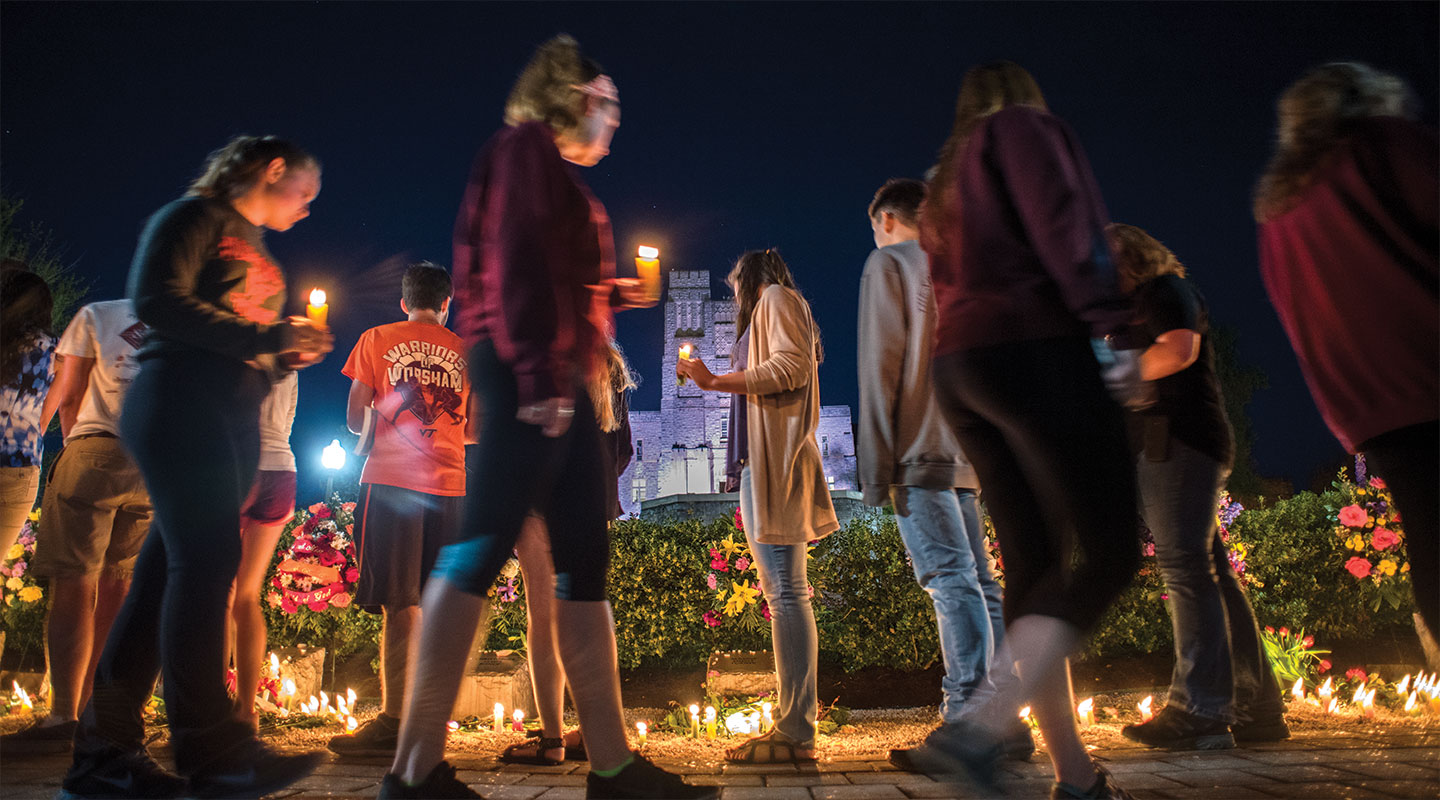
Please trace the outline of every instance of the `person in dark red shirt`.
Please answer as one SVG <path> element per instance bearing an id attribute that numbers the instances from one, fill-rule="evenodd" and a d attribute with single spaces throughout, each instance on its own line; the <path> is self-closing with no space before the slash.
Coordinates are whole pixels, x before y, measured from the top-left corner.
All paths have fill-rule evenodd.
<path id="1" fill-rule="evenodd" d="M 1440 658 L 1433 639 L 1440 630 L 1440 536 L 1440 268 L 1440 147 L 1435 130 L 1413 122 L 1412 95 L 1402 80 L 1362 64 L 1336 63 L 1317 67 L 1286 90 L 1278 103 L 1278 148 L 1256 190 L 1255 216 L 1259 226 L 1260 271 L 1268 294 L 1293 347 L 1311 394 L 1329 428 L 1350 453 L 1364 453 L 1374 474 L 1387 482 L 1403 522 L 1417 606 L 1428 633 L 1421 631 L 1433 666 Z"/>
<path id="2" fill-rule="evenodd" d="M 556 640 L 583 729 L 590 766 L 588 797 L 717 797 L 716 788 L 690 786 L 628 749 L 621 704 L 613 620 L 605 592 L 608 546 L 607 452 L 585 382 L 598 370 L 607 370 L 603 347 L 611 327 L 611 308 L 653 303 L 638 279 L 615 279 L 612 236 L 604 207 L 592 196 L 575 167 L 594 165 L 606 156 L 620 116 L 616 84 L 563 34 L 542 45 L 520 75 L 507 103 L 504 127 L 484 145 L 473 164 L 455 229 L 454 275 L 457 331 L 471 345 L 469 368 L 481 410 L 478 443 L 468 455 L 466 518 L 456 542 L 443 549 L 423 596 L 419 662 L 412 675 L 394 765 L 381 784 L 380 798 L 476 797 L 443 759 L 447 725 L 471 641 L 470 634 L 482 618 L 487 592 L 512 552 L 527 514 L 534 510 L 546 517 L 556 576 Z"/>

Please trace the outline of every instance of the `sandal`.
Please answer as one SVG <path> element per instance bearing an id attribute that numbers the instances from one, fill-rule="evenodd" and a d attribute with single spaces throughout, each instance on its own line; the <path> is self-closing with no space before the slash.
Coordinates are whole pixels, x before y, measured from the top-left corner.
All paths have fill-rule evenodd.
<path id="1" fill-rule="evenodd" d="M 802 747 L 777 731 L 754 737 L 736 747 L 726 751 L 725 760 L 730 763 L 745 764 L 816 763 L 813 745 L 809 747 Z M 812 755 L 801 755 L 807 751 Z"/>
<path id="2" fill-rule="evenodd" d="M 563 764 L 564 758 L 557 760 L 546 757 L 545 752 L 556 749 L 561 749 L 565 747 L 563 738 L 536 737 L 521 743 L 507 747 L 498 758 L 501 763 L 540 766 L 559 766 Z M 532 752 L 520 752 L 528 750 Z"/>

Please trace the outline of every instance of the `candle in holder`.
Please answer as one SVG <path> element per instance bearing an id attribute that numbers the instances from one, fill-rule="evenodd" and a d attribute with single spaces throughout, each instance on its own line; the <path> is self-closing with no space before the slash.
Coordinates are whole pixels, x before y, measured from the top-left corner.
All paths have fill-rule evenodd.
<path id="1" fill-rule="evenodd" d="M 691 737 L 695 739 L 699 739 L 699 707 L 696 703 L 689 706 L 691 726 Z"/>
<path id="2" fill-rule="evenodd" d="M 513 723 L 512 728 L 514 731 L 523 733 L 525 729 L 523 724 L 524 716 L 524 711 L 518 708 L 514 710 L 512 715 Z"/>
<path id="3" fill-rule="evenodd" d="M 311 291 L 306 309 L 306 317 L 316 324 L 322 327 L 328 327 L 328 306 L 326 293 L 318 287 Z"/>
<path id="4" fill-rule="evenodd" d="M 503 731 L 504 717 L 504 706 L 500 703 L 495 703 L 493 709 L 493 732 L 500 733 Z"/>
<path id="5" fill-rule="evenodd" d="M 716 722 L 717 714 L 716 709 L 712 706 L 707 706 L 705 711 L 706 734 L 708 739 L 713 740 L 716 738 Z"/>
<path id="6" fill-rule="evenodd" d="M 693 349 L 692 343 L 685 342 L 681 344 L 679 348 L 679 359 L 686 361 L 690 360 Z M 678 384 L 683 385 L 687 379 L 682 376 L 677 376 Z"/>
<path id="7" fill-rule="evenodd" d="M 1095 718 L 1093 708 L 1094 703 L 1093 698 L 1087 698 L 1078 704 L 1077 709 L 1077 713 L 1082 726 L 1088 727 L 1094 724 Z"/>
<path id="8" fill-rule="evenodd" d="M 638 275 L 645 290 L 646 297 L 653 301 L 658 299 L 660 294 L 659 249 L 648 246 L 639 246 L 635 261 Z"/>
<path id="9" fill-rule="evenodd" d="M 764 732 L 768 732 L 774 728 L 773 711 L 772 703 L 766 702 L 762 704 L 762 720 L 764 727 Z"/>
<path id="10" fill-rule="evenodd" d="M 646 722 L 637 722 L 636 725 L 638 744 L 642 749 L 645 745 L 647 740 L 648 726 Z"/>

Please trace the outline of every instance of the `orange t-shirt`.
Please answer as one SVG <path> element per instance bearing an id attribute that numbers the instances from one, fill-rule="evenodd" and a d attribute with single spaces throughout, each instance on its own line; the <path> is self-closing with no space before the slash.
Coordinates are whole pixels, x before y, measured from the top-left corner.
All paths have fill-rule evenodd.
<path id="1" fill-rule="evenodd" d="M 462 338 L 443 326 L 425 322 L 403 321 L 368 329 L 360 336 L 341 373 L 372 388 L 377 419 L 374 443 L 362 472 L 361 482 L 389 485 L 442 496 L 465 495 L 465 426 L 470 388 Z"/>

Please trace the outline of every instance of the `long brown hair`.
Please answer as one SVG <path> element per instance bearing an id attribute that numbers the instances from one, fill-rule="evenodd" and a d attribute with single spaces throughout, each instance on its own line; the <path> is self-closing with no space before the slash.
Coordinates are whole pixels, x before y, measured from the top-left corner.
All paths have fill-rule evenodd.
<path id="1" fill-rule="evenodd" d="M 1038 84 L 1024 68 L 1011 61 L 996 61 L 972 67 L 965 73 L 958 96 L 952 129 L 939 154 L 938 161 L 930 176 L 930 187 L 922 207 L 921 222 L 922 241 L 928 251 L 943 250 L 943 238 L 940 234 L 953 218 L 959 199 L 954 185 L 954 175 L 974 130 L 989 116 L 1005 108 L 1016 105 L 1024 105 L 1047 110 L 1047 106 Z"/>
<path id="2" fill-rule="evenodd" d="M 609 338 L 601 345 L 602 353 L 598 363 L 586 385 L 601 431 L 612 432 L 621 427 L 624 402 L 624 394 L 636 388 L 637 382 L 618 343 Z"/>
<path id="3" fill-rule="evenodd" d="M 1275 152 L 1255 190 L 1253 211 L 1256 221 L 1263 222 L 1284 212 L 1310 183 L 1314 174 L 1339 142 L 1351 133 L 1357 120 L 1379 116 L 1414 117 L 1414 95 L 1402 79 L 1361 63 L 1336 61 L 1313 69 L 1286 89 L 1277 102 L 1277 139 Z"/>
<path id="4" fill-rule="evenodd" d="M 189 185 L 187 195 L 227 200 L 235 198 L 254 186 L 270 163 L 277 158 L 284 160 L 287 169 L 320 168 L 319 162 L 310 154 L 290 141 L 273 136 L 240 135 L 233 138 L 223 147 L 210 153 L 198 177 Z"/>
<path id="5" fill-rule="evenodd" d="M 531 121 L 545 122 L 556 134 L 569 134 L 577 129 L 585 115 L 587 95 L 577 87 L 587 83 L 604 72 L 600 65 L 583 54 L 577 41 L 567 34 L 562 33 L 541 44 L 518 76 L 505 105 L 504 122 L 512 126 Z"/>
<path id="6" fill-rule="evenodd" d="M 1174 254 L 1163 244 L 1138 227 L 1121 223 L 1111 223 L 1106 228 L 1107 238 L 1115 258 L 1116 272 L 1122 286 L 1131 291 L 1150 281 L 1167 274 L 1173 274 L 1182 278 L 1186 276 L 1186 269 Z"/>
<path id="7" fill-rule="evenodd" d="M 735 294 L 737 305 L 736 332 L 737 338 L 749 329 L 755 308 L 759 301 L 762 288 L 771 283 L 799 292 L 787 264 L 775 249 L 748 251 L 739 258 L 726 279 Z M 819 330 L 817 325 L 813 330 L 816 346 L 816 362 L 823 362 L 823 349 Z"/>
<path id="8" fill-rule="evenodd" d="M 48 286 L 42 278 L 29 270 L 6 266 L 0 273 L 0 312 L 0 386 L 12 386 L 20 375 L 24 353 L 34 346 L 38 337 L 50 334 L 53 306 L 52 295 Z M 7 259 L 7 263 L 17 263 Z"/>

